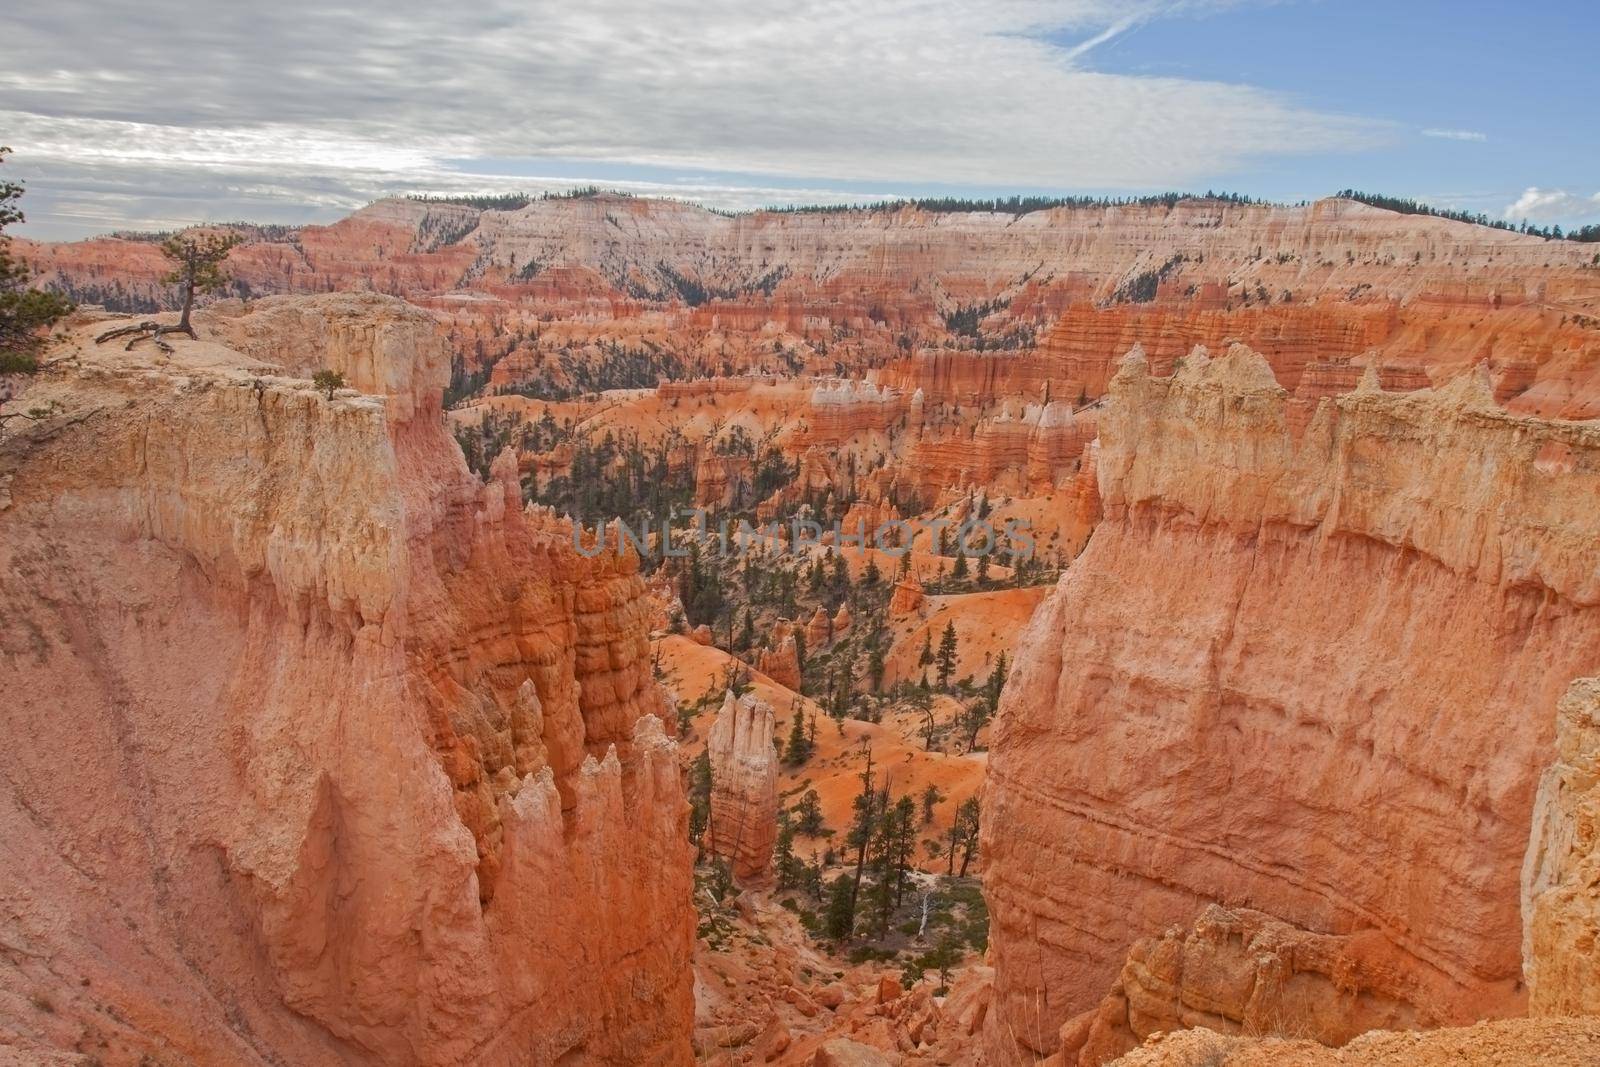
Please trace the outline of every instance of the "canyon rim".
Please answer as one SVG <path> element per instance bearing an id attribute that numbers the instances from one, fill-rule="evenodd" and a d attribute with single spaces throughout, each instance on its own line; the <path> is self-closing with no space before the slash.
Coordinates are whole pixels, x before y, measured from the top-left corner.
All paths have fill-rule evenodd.
<path id="1" fill-rule="evenodd" d="M 0 1064 L 94 1067 L 745 1067 L 1197 1067 L 1600 1064 L 1600 197 L 1583 184 L 1600 164 L 1571 106 L 1600 86 L 1562 51 L 1531 68 L 1470 13 L 1450 33 L 1411 10 L 1284 4 L 871 5 L 829 12 L 662 8 L 382 10 L 336 5 L 195 14 L 159 0 L 139 17 L 65 7 L 9 17 L 16 71 L 0 79 L 0 186 Z M 1553 4 L 1542 16 L 1576 42 L 1594 15 Z"/>

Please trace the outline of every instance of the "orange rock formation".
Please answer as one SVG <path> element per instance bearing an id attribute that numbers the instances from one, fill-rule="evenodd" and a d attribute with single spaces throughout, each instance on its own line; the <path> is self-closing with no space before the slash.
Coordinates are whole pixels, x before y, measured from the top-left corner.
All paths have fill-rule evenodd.
<path id="1" fill-rule="evenodd" d="M 769 875 L 776 832 L 778 755 L 773 743 L 774 717 L 773 707 L 749 694 L 737 700 L 729 690 L 708 736 L 712 780 L 711 807 L 707 831 L 707 851 L 730 862 L 736 879 L 758 883 Z"/>
<path id="2" fill-rule="evenodd" d="M 897 618 L 916 614 L 922 607 L 926 599 L 922 585 L 913 574 L 908 573 L 897 582 L 892 593 L 888 609 L 891 616 Z"/>
<path id="3" fill-rule="evenodd" d="M 778 685 L 797 692 L 801 685 L 801 670 L 796 639 L 791 632 L 777 638 L 775 647 L 761 650 L 756 667 Z"/>
<path id="4" fill-rule="evenodd" d="M 173 357 L 88 343 L 95 327 L 78 329 L 28 395 L 64 405 L 64 419 L 0 445 L 0 684 L 6 694 L 0 893 L 8 903 L 1 983 L 6 1001 L 50 1007 L 6 1016 L 3 1043 L 16 1050 L 76 1049 L 110 1064 L 174 1058 L 200 1063 L 689 1063 L 691 913 L 687 812 L 659 688 L 651 681 L 642 586 L 630 560 L 579 558 L 562 523 L 522 510 L 513 470 L 500 463 L 488 485 L 468 473 L 439 416 L 446 357 L 429 317 L 385 297 L 264 300 L 251 311 L 202 321 L 202 334 L 232 343 L 177 341 Z M 301 377 L 318 366 L 340 370 L 353 388 L 327 400 Z"/>
<path id="5" fill-rule="evenodd" d="M 1058 1030 L 1110 988 L 1134 941 L 1191 923 L 1207 901 L 1245 904 L 1309 933 L 1360 941 L 1362 959 L 1391 960 L 1382 990 L 1400 1016 L 1443 1025 L 1522 1011 L 1522 942 L 1517 883 L 1537 784 L 1553 733 L 1548 717 L 1531 715 L 1600 657 L 1600 552 L 1593 501 L 1600 495 L 1600 431 L 1510 414 L 1495 406 L 1489 381 L 1467 375 L 1443 389 L 1388 395 L 1370 375 L 1355 393 L 1321 401 L 1303 422 L 1261 357 L 1239 348 L 1214 362 L 1196 353 L 1174 377 L 1159 378 L 1136 356 L 1117 373 L 1100 425 L 1097 471 L 1106 518 L 1024 634 L 993 738 L 983 825 L 998 993 L 990 1036 L 999 1055 L 1059 1052 Z"/>

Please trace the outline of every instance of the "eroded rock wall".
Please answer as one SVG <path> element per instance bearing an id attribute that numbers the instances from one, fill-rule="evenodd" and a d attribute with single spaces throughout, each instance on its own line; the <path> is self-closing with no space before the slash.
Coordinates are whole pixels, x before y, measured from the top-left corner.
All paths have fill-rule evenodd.
<path id="1" fill-rule="evenodd" d="M 643 590 L 632 560 L 579 558 L 562 523 L 521 509 L 514 470 L 500 463 L 488 485 L 467 472 L 438 409 L 448 361 L 429 317 L 385 297 L 336 296 L 277 301 L 201 328 L 258 356 L 212 341 L 178 341 L 172 358 L 89 343 L 95 327 L 80 328 L 29 394 L 63 403 L 63 418 L 0 443 L 0 718 L 6 936 L 0 971 L 6 1045 L 89 1053 L 106 1062 L 433 1064 L 688 1063 L 692 1006 L 689 964 L 693 936 L 686 809 L 662 697 L 649 672 Z M 326 365 L 357 387 L 328 400 L 295 375 Z"/>
<path id="2" fill-rule="evenodd" d="M 1558 704 L 1556 719 L 1556 758 L 1541 778 L 1523 876 L 1522 899 L 1525 923 L 1524 968 L 1529 988 L 1529 1012 L 1542 1015 L 1600 1015 L 1600 868 L 1600 678 L 1577 679 Z"/>
<path id="3" fill-rule="evenodd" d="M 1523 1010 L 1518 882 L 1536 785 L 1554 734 L 1544 707 L 1600 657 L 1599 429 L 1511 415 L 1494 406 L 1488 381 L 1468 376 L 1441 390 L 1386 395 L 1370 377 L 1353 393 L 1321 402 L 1303 426 L 1262 358 L 1238 348 L 1214 362 L 1196 352 L 1173 378 L 1154 377 L 1143 359 L 1130 359 L 1112 382 L 1094 457 L 1105 520 L 1024 634 L 993 736 L 983 824 L 997 985 L 989 1039 L 1001 1055 L 1057 1052 L 1061 1023 L 1099 1002 L 1136 940 L 1190 924 L 1208 903 L 1249 907 L 1313 933 L 1381 940 L 1419 1026 L 1456 1023 Z"/>

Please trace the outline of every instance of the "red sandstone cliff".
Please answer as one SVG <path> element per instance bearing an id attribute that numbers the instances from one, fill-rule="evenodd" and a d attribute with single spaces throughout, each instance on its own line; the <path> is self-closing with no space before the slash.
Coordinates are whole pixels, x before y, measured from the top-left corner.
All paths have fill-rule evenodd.
<path id="1" fill-rule="evenodd" d="M 1 1043 L 26 1050 L 75 1049 L 105 1062 L 432 1064 L 688 1063 L 693 929 L 686 805 L 647 657 L 646 601 L 632 562 L 578 557 L 562 524 L 522 510 L 513 472 L 501 464 L 487 486 L 468 473 L 439 415 L 447 359 L 428 316 L 383 297 L 268 300 L 247 313 L 201 321 L 202 342 L 177 341 L 173 357 L 92 344 L 84 327 L 54 355 L 73 357 L 31 386 L 30 395 L 64 404 L 63 417 L 0 443 L 0 690 L 4 690 L 0 890 L 6 913 L 0 989 L 8 1002 Z M 354 389 L 325 400 L 302 377 L 322 365 L 341 371 Z"/>
<path id="2" fill-rule="evenodd" d="M 1568 681 L 1600 660 L 1600 562 L 1594 501 L 1600 497 L 1600 434 L 1592 427 L 1511 415 L 1493 405 L 1489 383 L 1467 376 L 1440 391 L 1382 394 L 1371 380 L 1300 419 L 1263 359 L 1239 348 L 1215 362 L 1196 355 L 1172 378 L 1153 377 L 1142 357 L 1126 363 L 1111 384 L 1096 463 L 1106 518 L 1023 636 L 992 740 L 983 829 L 997 986 L 989 1040 L 999 1054 L 1059 1052 L 1061 1024 L 1097 1004 L 1138 939 L 1189 925 L 1209 902 L 1249 907 L 1306 932 L 1360 944 L 1338 988 L 1362 990 L 1358 960 L 1383 961 L 1361 1002 L 1407 1025 L 1439 1025 L 1519 1012 L 1524 1005 L 1518 883 L 1535 793 L 1554 735 L 1547 713 Z M 1335 1041 L 1363 1018 L 1330 1019 L 1324 1010 L 1300 1020 Z"/>
<path id="3" fill-rule="evenodd" d="M 1375 941 L 1307 934 L 1253 912 L 1208 907 L 1189 934 L 1174 930 L 1136 946 L 1111 992 L 1097 1010 L 1064 1030 L 1064 1063 L 1101 1064 L 1151 1034 L 1146 1045 L 1117 1063 L 1135 1067 L 1200 1067 L 1225 1061 L 1243 1067 L 1259 1064 L 1341 1065 L 1502 1063 L 1586 1066 L 1600 1057 L 1600 1023 L 1594 948 L 1600 913 L 1600 878 L 1596 877 L 1597 769 L 1600 765 L 1600 679 L 1586 678 L 1576 680 L 1557 706 L 1555 760 L 1541 778 L 1523 876 L 1524 970 L 1532 1018 L 1421 1032 L 1387 1032 L 1405 1021 L 1404 1001 L 1393 996 L 1406 968 L 1367 953 Z M 1213 1034 L 1308 1034 L 1343 1047 L 1335 1051 L 1306 1042 Z M 1186 1027 L 1206 1027 L 1164 1038 L 1158 1033 Z"/>

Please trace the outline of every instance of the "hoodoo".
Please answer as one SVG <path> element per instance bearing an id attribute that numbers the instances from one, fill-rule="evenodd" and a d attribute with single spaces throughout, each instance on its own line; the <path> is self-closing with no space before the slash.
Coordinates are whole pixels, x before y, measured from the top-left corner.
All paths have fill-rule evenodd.
<path id="1" fill-rule="evenodd" d="M 778 758 L 773 742 L 774 714 L 772 706 L 749 695 L 737 699 L 730 689 L 726 695 L 708 740 L 712 780 L 707 850 L 729 862 L 735 877 L 746 882 L 760 881 L 769 875 L 776 829 Z"/>

